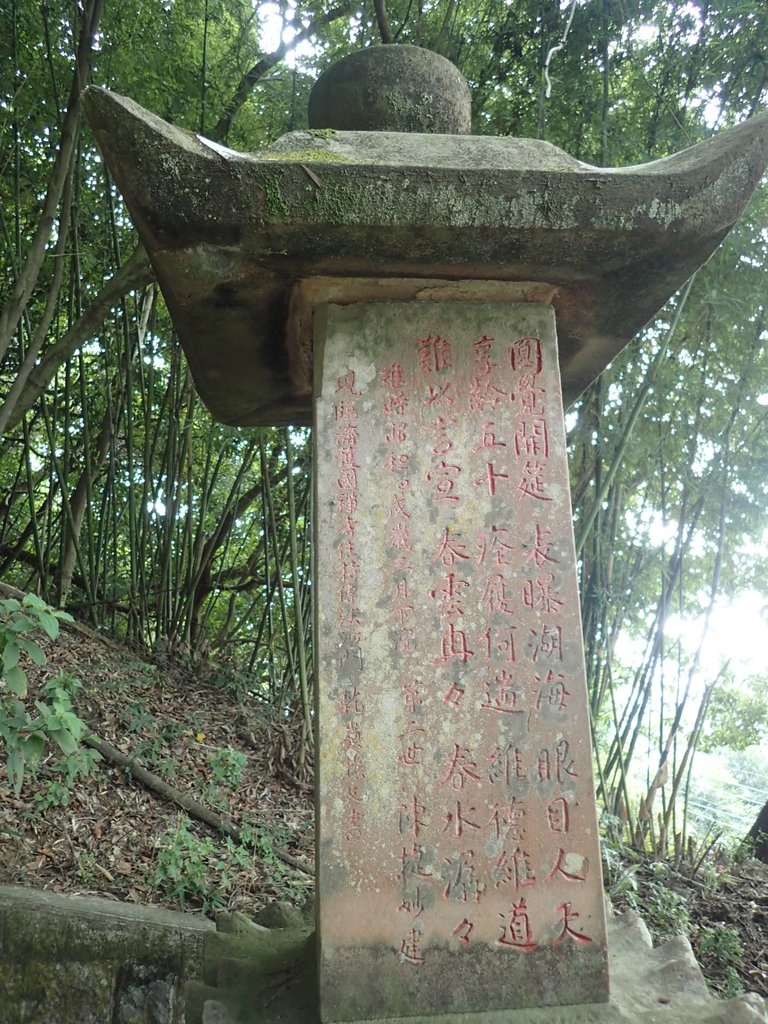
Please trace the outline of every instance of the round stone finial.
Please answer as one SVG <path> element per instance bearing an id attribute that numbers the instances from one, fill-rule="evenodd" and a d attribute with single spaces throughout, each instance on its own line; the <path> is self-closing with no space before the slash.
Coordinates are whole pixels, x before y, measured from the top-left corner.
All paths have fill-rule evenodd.
<path id="1" fill-rule="evenodd" d="M 469 134 L 471 121 L 471 102 L 468 84 L 454 64 L 435 52 L 410 45 L 382 44 L 350 54 L 321 74 L 309 95 L 309 128 L 345 131 L 379 131 L 446 134 Z"/>

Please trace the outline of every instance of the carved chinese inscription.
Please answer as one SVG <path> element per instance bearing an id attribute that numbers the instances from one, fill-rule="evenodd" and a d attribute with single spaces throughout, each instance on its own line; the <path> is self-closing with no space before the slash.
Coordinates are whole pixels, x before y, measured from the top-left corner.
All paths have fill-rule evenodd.
<path id="1" fill-rule="evenodd" d="M 326 310 L 322 388 L 317 403 L 317 587 L 318 631 L 320 966 L 322 1013 L 327 1021 L 402 1014 L 395 993 L 412 993 L 409 1014 L 595 1001 L 607 999 L 605 933 L 582 649 L 553 315 L 550 308 L 531 304 L 495 306 L 413 304 L 330 307 Z M 341 976 L 354 966 L 354 985 Z"/>

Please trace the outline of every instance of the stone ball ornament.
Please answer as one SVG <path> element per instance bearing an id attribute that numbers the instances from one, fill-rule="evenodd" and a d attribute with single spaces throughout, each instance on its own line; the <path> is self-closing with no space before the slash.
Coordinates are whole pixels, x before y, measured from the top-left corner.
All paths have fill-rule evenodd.
<path id="1" fill-rule="evenodd" d="M 467 135 L 471 128 L 471 98 L 468 84 L 454 64 L 435 52 L 410 45 L 381 45 L 352 53 L 322 73 L 313 88 L 309 98 L 308 117 L 310 129 L 331 129 L 339 131 L 378 131 Z"/>

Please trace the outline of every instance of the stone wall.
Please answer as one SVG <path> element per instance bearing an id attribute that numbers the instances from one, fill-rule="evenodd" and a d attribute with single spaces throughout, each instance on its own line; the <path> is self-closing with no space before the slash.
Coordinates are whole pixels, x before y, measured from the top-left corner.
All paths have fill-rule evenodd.
<path id="1" fill-rule="evenodd" d="M 18 887 L 0 886 L 0 1018 L 4 1024 L 182 1024 L 184 1014 L 180 993 L 186 980 L 201 976 L 205 938 L 216 930 L 213 923 L 205 919 L 154 908 L 134 906 L 97 898 L 65 896 Z"/>

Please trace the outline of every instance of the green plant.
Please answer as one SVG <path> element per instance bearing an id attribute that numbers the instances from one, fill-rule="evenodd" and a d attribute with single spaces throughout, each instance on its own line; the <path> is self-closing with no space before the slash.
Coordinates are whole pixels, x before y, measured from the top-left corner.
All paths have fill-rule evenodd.
<path id="1" fill-rule="evenodd" d="M 94 882 L 98 877 L 97 859 L 94 853 L 86 852 L 79 857 L 77 862 L 76 877 L 81 884 L 87 886 L 92 886 Z"/>
<path id="2" fill-rule="evenodd" d="M 164 741 L 169 742 L 179 739 L 183 732 L 183 726 L 178 721 L 168 721 L 163 723 L 160 729 L 160 735 Z"/>
<path id="3" fill-rule="evenodd" d="M 22 601 L 12 598 L 0 600 L 0 652 L 2 656 L 2 676 L 7 692 L 19 698 L 25 698 L 27 691 L 27 678 L 21 663 L 22 653 L 27 655 L 34 664 L 41 666 L 45 664 L 47 659 L 44 651 L 28 634 L 41 630 L 53 641 L 58 637 L 60 621 L 73 621 L 67 612 L 55 610 L 34 594 L 26 594 Z"/>
<path id="4" fill-rule="evenodd" d="M 127 708 L 122 710 L 120 716 L 128 731 L 137 733 L 147 728 L 152 727 L 155 723 L 155 716 L 146 710 L 143 704 L 138 701 L 132 701 Z"/>
<path id="5" fill-rule="evenodd" d="M 164 759 L 164 749 L 165 745 L 161 736 L 156 735 L 149 739 L 139 739 L 136 744 L 135 751 L 136 758 L 142 762 L 154 768 L 158 768 L 160 764 Z"/>
<path id="6" fill-rule="evenodd" d="M 648 881 L 641 889 L 641 897 L 638 902 L 638 909 L 654 936 L 663 937 L 678 934 L 688 934 L 690 929 L 690 920 L 685 898 L 667 885 Z"/>
<path id="7" fill-rule="evenodd" d="M 253 827 L 246 823 L 241 828 L 240 832 L 243 844 L 251 849 L 250 858 L 258 861 L 266 876 L 266 882 L 277 898 L 299 907 L 305 905 L 311 893 L 311 887 L 308 883 L 306 877 L 290 869 L 275 855 L 275 849 L 287 844 L 291 837 L 290 830 L 284 826 L 273 828 L 259 826 Z"/>
<path id="8" fill-rule="evenodd" d="M 169 756 L 158 761 L 156 765 L 156 770 L 170 780 L 174 780 L 179 777 L 180 765 L 178 760 Z"/>
<path id="9" fill-rule="evenodd" d="M 247 755 L 229 746 L 209 752 L 207 756 L 208 764 L 214 784 L 233 790 L 237 789 L 241 782 L 243 773 L 248 761 Z"/>
<path id="10" fill-rule="evenodd" d="M 255 861 L 265 871 L 267 883 L 279 898 L 301 906 L 306 902 L 309 890 L 304 879 L 300 879 L 275 856 L 274 849 L 286 840 L 287 834 L 244 824 L 241 830 L 241 843 L 229 837 L 218 840 L 209 837 L 199 838 L 190 830 L 188 820 L 183 816 L 176 827 L 170 828 L 159 838 L 154 866 L 149 877 L 150 883 L 164 895 L 176 901 L 182 909 L 189 903 L 199 904 L 205 913 L 226 906 L 242 872 L 252 872 Z"/>
<path id="11" fill-rule="evenodd" d="M 53 776 L 44 789 L 34 795 L 35 805 L 41 810 L 56 806 L 68 806 L 75 787 L 80 780 L 92 777 L 97 770 L 97 766 L 102 760 L 102 755 L 97 751 L 82 747 L 71 754 L 64 756 L 47 768 Z"/>
<path id="12" fill-rule="evenodd" d="M 165 895 L 177 900 L 182 910 L 188 901 L 201 903 L 204 913 L 226 906 L 225 895 L 231 886 L 233 878 L 228 862 L 211 838 L 197 838 L 189 829 L 186 820 L 182 819 L 176 828 L 167 830 L 159 839 L 155 865 L 151 875 L 151 883 Z"/>
<path id="13" fill-rule="evenodd" d="M 734 929 L 724 925 L 705 926 L 700 931 L 696 944 L 697 954 L 707 967 L 709 984 L 718 994 L 726 998 L 731 998 L 743 993 L 743 986 L 737 969 L 745 953 L 741 937 Z"/>
<path id="14" fill-rule="evenodd" d="M 7 774 L 16 795 L 20 793 L 27 769 L 37 764 L 44 755 L 49 741 L 53 741 L 66 756 L 75 754 L 87 726 L 77 715 L 72 704 L 72 698 L 80 684 L 73 677 L 59 676 L 44 686 L 45 700 L 35 700 L 34 706 L 38 713 L 34 718 L 24 701 L 27 696 L 27 677 L 23 666 L 25 657 L 40 668 L 48 660 L 43 649 L 29 634 L 42 631 L 52 640 L 58 638 L 60 621 L 72 621 L 68 613 L 53 609 L 34 594 L 26 594 L 22 601 L 12 598 L 0 601 L 0 654 L 2 658 L 2 689 L 0 693 L 0 735 L 5 745 Z"/>
<path id="15" fill-rule="evenodd" d="M 618 818 L 604 813 L 601 818 L 601 826 L 603 833 L 601 845 L 601 854 L 606 894 L 612 903 L 637 909 L 638 904 L 637 895 L 638 885 L 636 876 L 638 871 L 637 856 L 635 852 L 624 845 L 621 839 L 621 823 Z"/>

